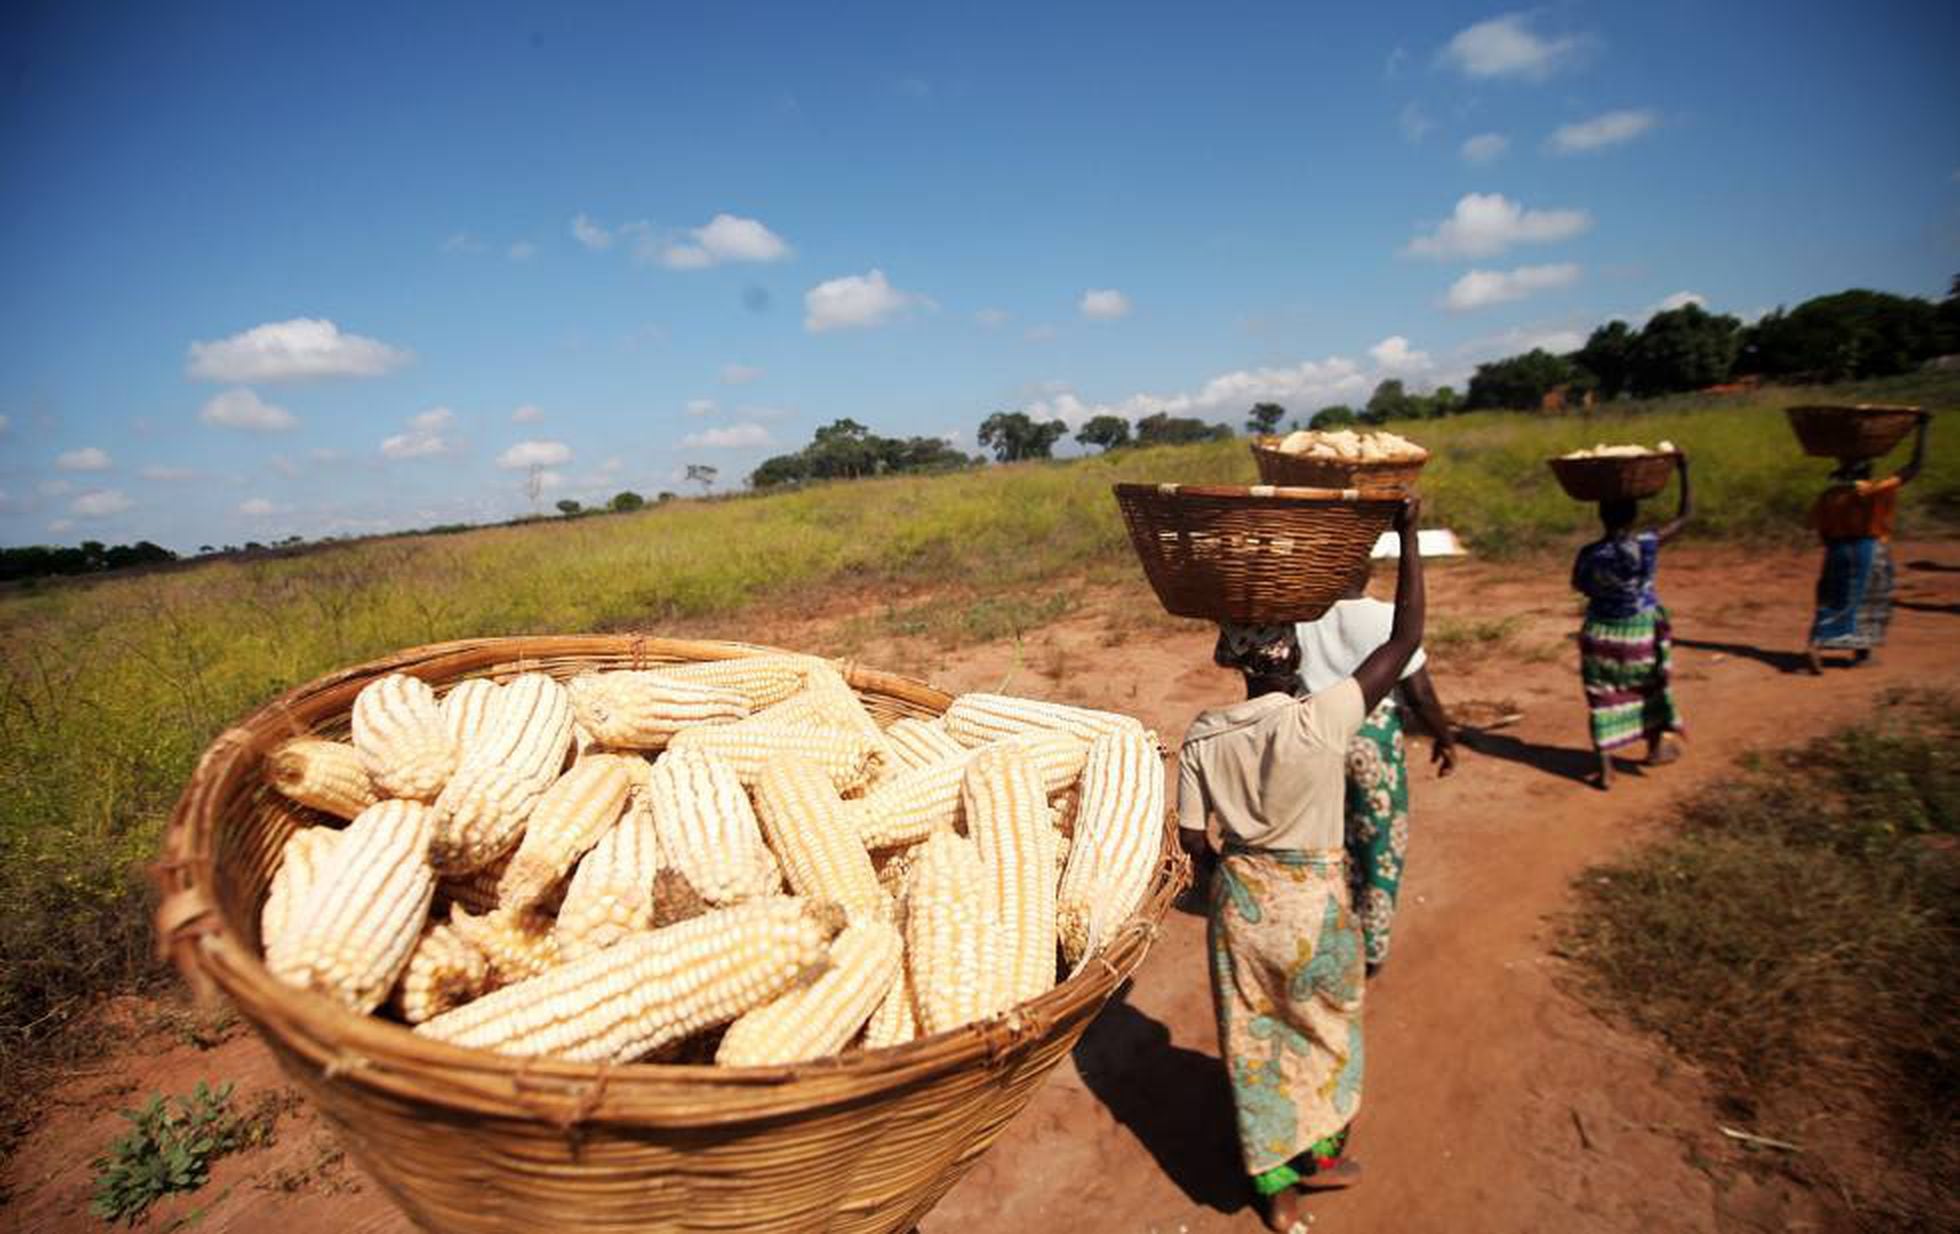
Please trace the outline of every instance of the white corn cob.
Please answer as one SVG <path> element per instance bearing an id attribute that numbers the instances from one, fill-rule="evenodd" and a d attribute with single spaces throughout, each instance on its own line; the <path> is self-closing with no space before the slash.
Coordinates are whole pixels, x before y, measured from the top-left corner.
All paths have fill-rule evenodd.
<path id="1" fill-rule="evenodd" d="M 484 954 L 457 934 L 451 926 L 438 922 L 429 923 L 411 954 L 396 991 L 395 1001 L 405 1022 L 416 1025 L 488 992 L 491 987 L 490 966 Z"/>
<path id="2" fill-rule="evenodd" d="M 897 760 L 896 771 L 913 769 L 958 756 L 966 749 L 947 732 L 943 722 L 903 716 L 884 729 Z"/>
<path id="3" fill-rule="evenodd" d="M 995 935 L 998 927 L 991 903 L 991 880 L 972 842 L 946 831 L 935 832 L 920 848 L 909 882 L 905 915 L 906 954 L 920 1034 L 943 1032 L 990 1015 L 999 1009 Z"/>
<path id="4" fill-rule="evenodd" d="M 441 699 L 440 710 L 448 732 L 460 750 L 466 751 L 495 723 L 495 710 L 502 699 L 502 688 L 489 678 L 472 678 L 456 684 Z"/>
<path id="5" fill-rule="evenodd" d="M 963 786 L 963 808 L 969 832 L 991 878 L 999 926 L 997 945 L 1000 962 L 996 974 L 1001 1002 L 1008 1006 L 1038 996 L 1053 986 L 1056 975 L 1056 894 L 1054 849 L 1059 839 L 1052 825 L 1040 773 L 1030 754 L 1016 743 L 1004 742 L 980 750 L 970 765 Z"/>
<path id="6" fill-rule="evenodd" d="M 260 938 L 262 951 L 269 955 L 281 940 L 288 938 L 299 908 L 304 902 L 341 831 L 329 827 L 315 826 L 298 829 L 288 838 L 282 848 L 280 862 L 272 877 L 261 913 Z"/>
<path id="7" fill-rule="evenodd" d="M 392 800 L 378 803 L 353 820 L 333 844 L 297 912 L 290 930 L 266 958 L 273 976 L 292 985 L 315 990 L 362 1014 L 375 1010 L 393 988 L 421 932 L 434 892 L 434 875 L 426 859 L 434 819 L 428 807 L 414 801 Z"/>
<path id="8" fill-rule="evenodd" d="M 902 940 L 896 928 L 882 921 L 861 921 L 847 926 L 830 945 L 830 968 L 819 978 L 741 1016 L 730 1025 L 717 1050 L 716 1062 L 723 1065 L 750 1066 L 792 1063 L 837 1054 L 857 1035 L 889 991 L 902 964 Z"/>
<path id="9" fill-rule="evenodd" d="M 866 1025 L 863 1041 L 864 1048 L 871 1049 L 894 1047 L 913 1040 L 918 1034 L 917 1024 L 907 962 L 902 961 L 890 988 Z"/>
<path id="10" fill-rule="evenodd" d="M 565 876 L 582 855 L 616 822 L 625 808 L 631 785 L 625 757 L 600 755 L 579 762 L 544 793 L 526 823 L 522 839 L 499 884 L 499 904 L 522 908 L 540 902 Z"/>
<path id="11" fill-rule="evenodd" d="M 435 803 L 438 822 L 431 858 L 439 872 L 451 879 L 496 862 L 516 844 L 534 807 L 562 770 L 571 747 L 573 723 L 569 698 L 564 688 L 544 674 L 527 673 L 505 686 L 491 725 L 468 750 L 460 766 Z"/>
<path id="12" fill-rule="evenodd" d="M 783 881 L 776 860 L 765 845 L 752 805 L 734 771 L 717 757 L 699 752 L 681 749 L 668 751 L 652 766 L 647 793 L 663 863 L 676 871 L 708 905 L 723 906 L 781 891 Z"/>
<path id="13" fill-rule="evenodd" d="M 867 849 L 884 849 L 918 843 L 937 830 L 955 830 L 960 818 L 960 787 L 975 751 L 966 750 L 951 758 L 893 775 L 866 794 L 862 801 L 860 841 Z"/>
<path id="14" fill-rule="evenodd" d="M 821 767 L 839 793 L 848 793 L 868 784 L 875 766 L 875 751 L 865 739 L 853 733 L 793 727 L 698 726 L 676 735 L 667 748 L 671 751 L 689 750 L 712 754 L 724 761 L 745 787 L 753 787 L 769 764 L 788 759 L 807 760 Z"/>
<path id="15" fill-rule="evenodd" d="M 655 883 L 658 872 L 658 847 L 651 811 L 644 794 L 635 793 L 624 814 L 577 863 L 555 922 L 554 934 L 561 957 L 569 962 L 616 942 L 631 933 L 653 928 Z"/>
<path id="16" fill-rule="evenodd" d="M 737 692 L 674 679 L 658 672 L 617 671 L 587 674 L 573 679 L 569 687 L 576 719 L 601 745 L 619 749 L 657 750 L 664 748 L 675 733 L 692 726 L 723 724 L 744 718 L 751 712 L 747 698 Z"/>
<path id="17" fill-rule="evenodd" d="M 664 929 L 636 935 L 534 979 L 497 991 L 418 1026 L 417 1031 L 436 1039 L 517 1056 L 548 1056 L 575 1062 L 625 1062 L 771 1001 L 822 962 L 833 925 L 820 921 L 800 900 L 777 896 L 722 909 Z"/>
<path id="18" fill-rule="evenodd" d="M 965 746 L 977 746 L 1021 732 L 1051 730 L 1066 732 L 1086 742 L 1108 731 L 1144 731 L 1139 721 L 1119 714 L 1051 702 L 989 693 L 968 693 L 955 698 L 943 718 L 948 732 Z"/>
<path id="19" fill-rule="evenodd" d="M 792 758 L 775 763 L 764 772 L 755 788 L 755 808 L 764 836 L 780 862 L 793 893 L 840 904 L 850 921 L 891 918 L 891 901 L 880 886 L 869 855 L 860 841 L 855 817 L 863 805 L 841 801 L 827 776 L 815 764 Z"/>
<path id="20" fill-rule="evenodd" d="M 865 787 L 872 786 L 900 768 L 900 760 L 888 737 L 864 705 L 862 699 L 838 670 L 829 664 L 820 662 L 809 668 L 805 677 L 805 692 L 832 705 L 829 713 L 849 731 L 863 738 L 871 748 L 873 759 Z M 856 786 L 842 786 L 848 796 L 856 791 Z"/>
<path id="21" fill-rule="evenodd" d="M 496 909 L 481 915 L 470 914 L 460 907 L 452 907 L 449 924 L 458 936 L 481 952 L 489 963 L 491 988 L 496 988 L 530 979 L 559 967 L 560 957 L 552 916 L 536 909 Z"/>
<path id="22" fill-rule="evenodd" d="M 504 871 L 509 867 L 510 853 L 482 869 L 454 878 L 438 877 L 436 910 L 443 911 L 448 904 L 458 905 L 470 913 L 480 915 L 494 910 L 499 904 L 498 888 Z"/>
<path id="23" fill-rule="evenodd" d="M 352 711 L 352 742 L 375 787 L 384 795 L 427 801 L 435 798 L 457 766 L 459 751 L 443 721 L 433 689 L 421 679 L 402 674 L 389 674 L 370 683 L 357 694 Z"/>
<path id="24" fill-rule="evenodd" d="M 752 710 L 759 710 L 780 703 L 802 689 L 807 668 L 824 663 L 815 657 L 792 654 L 766 654 L 726 659 L 662 665 L 653 670 L 675 680 L 737 692 L 747 697 Z"/>
<path id="25" fill-rule="evenodd" d="M 266 765 L 266 779 L 283 795 L 300 804 L 343 819 L 351 819 L 379 799 L 358 752 L 349 744 L 313 738 L 301 738 L 288 741 L 269 756 Z"/>
<path id="26" fill-rule="evenodd" d="M 896 902 L 902 897 L 905 885 L 915 858 L 915 850 L 911 847 L 887 849 L 873 855 L 874 866 L 880 885 Z"/>
<path id="27" fill-rule="evenodd" d="M 1064 955 L 1072 969 L 1105 943 L 1114 930 L 1137 910 L 1158 864 L 1164 825 L 1164 770 L 1153 742 L 1141 731 L 1108 733 L 1092 742 L 1081 782 L 1081 795 L 1069 856 L 1058 892 L 1057 922 Z"/>

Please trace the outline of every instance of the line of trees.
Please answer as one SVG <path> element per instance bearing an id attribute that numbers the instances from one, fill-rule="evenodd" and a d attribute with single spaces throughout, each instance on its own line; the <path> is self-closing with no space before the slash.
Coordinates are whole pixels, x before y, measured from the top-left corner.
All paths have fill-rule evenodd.
<path id="1" fill-rule="evenodd" d="M 631 490 L 622 490 L 605 503 L 589 507 L 574 499 L 561 499 L 555 503 L 555 507 L 564 517 L 578 517 L 609 513 L 628 513 L 643 509 L 648 503 L 641 494 Z M 663 500 L 673 499 L 672 493 L 661 494 Z"/>
<path id="2" fill-rule="evenodd" d="M 845 479 L 892 473 L 945 471 L 972 466 L 976 461 L 937 437 L 888 438 L 876 434 L 855 420 L 841 419 L 816 430 L 812 442 L 797 453 L 767 458 L 749 477 L 750 487 L 759 490 L 814 480 Z"/>
<path id="3" fill-rule="evenodd" d="M 90 540 L 76 547 L 38 546 L 0 548 L 0 583 L 38 577 L 79 575 L 178 560 L 176 553 L 146 540 L 130 545 L 105 546 L 102 542 Z"/>

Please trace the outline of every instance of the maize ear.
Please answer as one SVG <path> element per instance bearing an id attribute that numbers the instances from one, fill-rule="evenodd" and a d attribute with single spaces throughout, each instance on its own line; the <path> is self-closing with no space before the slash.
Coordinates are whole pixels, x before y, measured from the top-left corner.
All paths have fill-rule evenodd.
<path id="1" fill-rule="evenodd" d="M 808 669 L 805 678 L 805 694 L 830 704 L 824 716 L 832 723 L 838 723 L 867 742 L 871 749 L 873 760 L 864 786 L 844 786 L 845 795 L 854 795 L 858 788 L 874 785 L 900 768 L 900 760 L 889 739 L 842 674 L 830 664 L 819 662 Z"/>
<path id="2" fill-rule="evenodd" d="M 544 793 L 527 821 L 519 844 L 499 884 L 499 904 L 514 907 L 527 907 L 542 900 L 616 821 L 625 809 L 632 783 L 623 756 L 596 754 L 578 763 Z"/>
<path id="3" fill-rule="evenodd" d="M 504 871 L 508 868 L 510 857 L 506 856 L 479 870 L 454 878 L 438 877 L 435 911 L 444 911 L 447 905 L 459 905 L 467 911 L 479 915 L 494 910 L 499 904 L 498 888 Z"/>
<path id="4" fill-rule="evenodd" d="M 858 818 L 861 827 L 859 841 L 868 849 L 884 849 L 918 843 L 937 830 L 954 830 L 960 818 L 960 787 L 975 751 L 966 750 L 952 758 L 896 774 L 865 794 Z"/>
<path id="5" fill-rule="evenodd" d="M 942 719 L 948 732 L 965 746 L 978 746 L 1018 733 L 1047 730 L 1066 732 L 1087 743 L 1105 732 L 1143 732 L 1141 724 L 1133 718 L 1119 714 L 1045 701 L 988 693 L 968 693 L 955 698 Z"/>
<path id="6" fill-rule="evenodd" d="M 815 657 L 793 654 L 765 654 L 715 660 L 660 665 L 655 671 L 673 680 L 740 693 L 747 699 L 752 710 L 760 710 L 782 702 L 803 689 L 806 670 L 824 662 Z"/>
<path id="7" fill-rule="evenodd" d="M 896 758 L 895 772 L 914 769 L 958 756 L 966 749 L 947 732 L 943 723 L 903 716 L 884 730 Z"/>
<path id="8" fill-rule="evenodd" d="M 837 902 L 851 921 L 891 918 L 891 903 L 879 884 L 869 854 L 858 838 L 859 830 L 853 816 L 864 807 L 840 800 L 828 777 L 815 764 L 791 758 L 771 765 L 755 785 L 755 808 L 763 833 L 780 862 L 794 894 Z"/>
<path id="9" fill-rule="evenodd" d="M 857 734 L 795 727 L 729 725 L 725 726 L 698 726 L 677 734 L 669 744 L 669 751 L 694 751 L 714 755 L 726 763 L 744 787 L 753 787 L 770 764 L 785 760 L 807 760 L 821 768 L 841 795 L 865 787 L 873 773 L 875 756 L 871 745 Z"/>
<path id="10" fill-rule="evenodd" d="M 791 1063 L 835 1054 L 842 1050 L 858 1033 L 889 992 L 902 965 L 902 938 L 890 923 L 865 920 L 847 926 L 830 945 L 830 968 L 815 980 L 739 1017 L 729 1026 L 717 1050 L 716 1062 L 723 1065 L 753 1066 Z"/>
<path id="11" fill-rule="evenodd" d="M 333 844 L 298 909 L 290 931 L 267 956 L 267 967 L 277 979 L 324 994 L 360 1014 L 374 1011 L 392 990 L 419 937 L 434 894 L 435 876 L 426 859 L 434 820 L 429 807 L 406 799 L 379 802 L 352 821 Z"/>
<path id="12" fill-rule="evenodd" d="M 778 997 L 823 961 L 832 927 L 808 911 L 801 900 L 777 896 L 722 909 L 664 929 L 636 935 L 535 978 L 492 993 L 420 1025 L 416 1031 L 435 1039 L 520 1056 L 548 1056 L 575 1062 L 626 1062 L 718 1023 L 727 1022 Z"/>
<path id="13" fill-rule="evenodd" d="M 573 679 L 569 687 L 576 719 L 599 744 L 618 749 L 657 750 L 664 748 L 675 733 L 693 726 L 723 724 L 748 717 L 750 709 L 747 698 L 736 692 L 673 679 L 658 672 L 618 671 L 587 674 Z"/>
<path id="14" fill-rule="evenodd" d="M 888 849 L 873 856 L 874 866 L 880 885 L 895 902 L 900 900 L 915 857 L 915 850 L 910 847 Z"/>
<path id="15" fill-rule="evenodd" d="M 998 920 L 998 996 L 1004 1006 L 1039 996 L 1054 985 L 1056 974 L 1056 893 L 1054 849 L 1060 838 L 1053 828 L 1039 770 L 1027 750 L 1010 741 L 983 748 L 971 762 L 962 787 L 963 809 L 969 832 L 991 879 Z"/>
<path id="16" fill-rule="evenodd" d="M 282 848 L 280 862 L 272 877 L 261 913 L 260 936 L 262 950 L 269 956 L 281 940 L 288 937 L 299 908 L 305 901 L 333 845 L 343 832 L 329 827 L 302 827 L 289 837 Z"/>
<path id="17" fill-rule="evenodd" d="M 622 816 L 578 862 L 555 920 L 554 934 L 561 958 L 568 962 L 615 943 L 628 934 L 653 928 L 658 860 L 658 848 L 651 811 L 644 795 L 635 793 Z"/>
<path id="18" fill-rule="evenodd" d="M 903 1044 L 916 1038 L 918 1032 L 908 966 L 902 961 L 892 984 L 866 1025 L 862 1043 L 865 1049 L 887 1048 Z"/>
<path id="19" fill-rule="evenodd" d="M 549 914 L 534 908 L 498 908 L 484 914 L 472 914 L 459 907 L 451 907 L 450 925 L 458 936 L 481 952 L 489 963 L 491 989 L 524 981 L 558 967 L 561 959 L 554 931 L 554 920 Z"/>
<path id="20" fill-rule="evenodd" d="M 430 859 L 445 878 L 456 878 L 482 868 L 505 856 L 518 841 L 532 811 L 562 770 L 572 742 L 571 704 L 563 686 L 541 673 L 522 674 L 505 687 L 491 727 L 479 737 L 436 802 L 437 828 Z"/>
<path id="21" fill-rule="evenodd" d="M 991 901 L 991 880 L 973 843 L 948 831 L 935 832 L 920 846 L 909 881 L 905 912 L 906 952 L 918 1029 L 923 1035 L 944 1032 L 999 1011 L 996 940 L 997 924 Z"/>
<path id="22" fill-rule="evenodd" d="M 446 728 L 459 750 L 466 752 L 480 737 L 494 726 L 496 709 L 502 698 L 502 687 L 489 678 L 472 678 L 456 684 L 441 699 L 440 710 Z"/>
<path id="23" fill-rule="evenodd" d="M 1159 861 L 1164 827 L 1164 770 L 1154 743 L 1139 730 L 1106 733 L 1092 742 L 1081 781 L 1080 801 L 1069 855 L 1058 892 L 1057 920 L 1064 956 L 1072 968 L 1097 949 L 1137 910 Z"/>
<path id="24" fill-rule="evenodd" d="M 776 859 L 766 847 L 752 805 L 734 771 L 717 757 L 691 750 L 670 749 L 652 766 L 647 793 L 663 863 L 677 872 L 706 903 L 718 907 L 780 892 L 783 883 Z"/>
<path id="25" fill-rule="evenodd" d="M 395 1001 L 404 1021 L 416 1025 L 488 992 L 491 987 L 490 969 L 487 958 L 446 924 L 433 921 L 424 931 L 409 958 L 396 993 Z"/>
<path id="26" fill-rule="evenodd" d="M 379 799 L 358 752 L 349 744 L 312 738 L 301 738 L 287 742 L 272 753 L 266 763 L 266 778 L 279 793 L 300 804 L 342 819 L 351 819 Z"/>
<path id="27" fill-rule="evenodd" d="M 458 765 L 459 751 L 443 721 L 433 689 L 421 679 L 399 673 L 386 675 L 365 686 L 356 697 L 352 711 L 352 742 L 375 788 L 387 796 L 427 801 L 435 798 Z"/>

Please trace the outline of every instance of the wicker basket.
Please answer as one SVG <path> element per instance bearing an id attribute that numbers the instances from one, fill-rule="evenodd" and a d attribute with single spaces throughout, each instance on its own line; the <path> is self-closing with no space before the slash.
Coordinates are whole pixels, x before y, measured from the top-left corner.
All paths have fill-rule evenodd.
<path id="1" fill-rule="evenodd" d="M 1426 452 L 1414 458 L 1368 461 L 1318 458 L 1281 451 L 1276 447 L 1281 437 L 1257 437 L 1249 447 L 1255 461 L 1261 484 L 1313 488 L 1347 489 L 1351 488 L 1402 493 L 1413 491 L 1420 474 L 1429 457 Z"/>
<path id="2" fill-rule="evenodd" d="M 1589 502 L 1648 498 L 1661 493 L 1677 466 L 1677 455 L 1671 452 L 1636 456 L 1614 456 L 1587 458 L 1551 458 L 1548 463 L 1566 493 L 1575 500 Z"/>
<path id="3" fill-rule="evenodd" d="M 1402 499 L 1399 495 L 1372 495 L 1356 491 L 1292 488 L 1118 484 L 1114 492 L 1145 574 L 1166 610 L 1178 616 L 1257 624 L 1311 620 L 1320 616 L 1344 594 L 1381 535 L 1392 524 Z"/>
<path id="4" fill-rule="evenodd" d="M 1920 408 L 1911 406 L 1861 404 L 1792 406 L 1785 411 L 1804 451 L 1811 456 L 1851 460 L 1875 459 L 1888 453 L 1910 432 L 1922 413 Z"/>
<path id="5" fill-rule="evenodd" d="M 472 640 L 411 650 L 298 687 L 228 729 L 207 749 L 173 814 L 158 868 L 160 943 L 199 991 L 221 990 L 265 1039 L 280 1063 L 343 1134 L 350 1150 L 419 1227 L 445 1231 L 907 1231 L 973 1165 L 1140 961 L 1188 871 L 1166 826 L 1161 865 L 1142 908 L 1076 976 L 1004 1016 L 898 1047 L 801 1065 L 751 1069 L 636 1064 L 608 1067 L 512 1058 L 435 1042 L 275 982 L 260 962 L 256 921 L 283 839 L 310 818 L 261 786 L 261 761 L 271 747 L 297 733 L 344 734 L 355 693 L 380 674 L 403 670 L 439 685 L 469 677 L 630 667 L 758 653 L 752 646 L 612 636 Z M 907 678 L 845 665 L 848 680 L 880 720 L 942 712 L 951 696 Z"/>

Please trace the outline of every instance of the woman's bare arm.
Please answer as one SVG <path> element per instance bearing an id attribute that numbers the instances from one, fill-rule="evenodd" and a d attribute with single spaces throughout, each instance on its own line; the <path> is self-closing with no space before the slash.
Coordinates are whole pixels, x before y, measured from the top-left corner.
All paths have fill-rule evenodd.
<path id="1" fill-rule="evenodd" d="M 1451 723 L 1434 689 L 1432 680 L 1425 667 L 1401 681 L 1403 693 L 1417 716 L 1433 738 L 1431 761 L 1436 765 L 1438 776 L 1448 776 L 1455 768 L 1455 739 Z"/>
<path id="2" fill-rule="evenodd" d="M 1656 530 L 1658 542 L 1665 543 L 1676 536 L 1683 528 L 1691 515 L 1692 509 L 1688 458 L 1685 452 L 1676 452 L 1680 481 L 1680 505 L 1676 516 Z"/>

